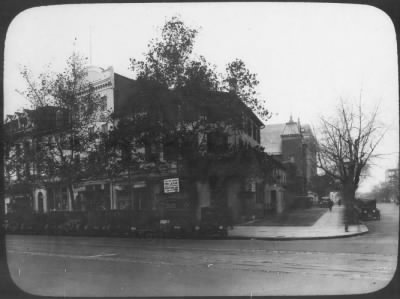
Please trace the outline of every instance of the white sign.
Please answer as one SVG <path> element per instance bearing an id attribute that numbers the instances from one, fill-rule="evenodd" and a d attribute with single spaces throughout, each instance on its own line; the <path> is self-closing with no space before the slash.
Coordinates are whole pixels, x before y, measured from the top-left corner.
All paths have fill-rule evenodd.
<path id="1" fill-rule="evenodd" d="M 170 179 L 165 179 L 164 182 L 164 193 L 173 193 L 178 192 L 180 191 L 179 186 L 179 178 L 172 178 Z"/>
<path id="2" fill-rule="evenodd" d="M 246 181 L 245 190 L 248 192 L 256 192 L 256 183 L 254 179 L 247 179 Z"/>
<path id="3" fill-rule="evenodd" d="M 144 181 L 138 181 L 133 183 L 133 188 L 142 188 L 146 187 L 146 182 Z"/>

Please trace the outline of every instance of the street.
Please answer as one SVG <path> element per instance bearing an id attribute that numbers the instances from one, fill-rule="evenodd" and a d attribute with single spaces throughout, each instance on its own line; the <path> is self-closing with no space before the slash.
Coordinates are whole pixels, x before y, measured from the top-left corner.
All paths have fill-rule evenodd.
<path id="1" fill-rule="evenodd" d="M 356 294 L 370 292 L 380 289 L 390 282 L 397 264 L 399 216 L 399 207 L 393 204 L 378 204 L 382 217 L 381 221 L 372 221 L 366 222 L 370 232 L 361 236 L 337 239 L 281 241 L 243 240 L 195 240 L 173 239 L 146 239 L 12 235 L 6 237 L 9 268 L 12 278 L 21 289 L 32 294 L 52 296 L 200 296 L 223 295 L 227 296 L 240 295 L 293 295 Z"/>

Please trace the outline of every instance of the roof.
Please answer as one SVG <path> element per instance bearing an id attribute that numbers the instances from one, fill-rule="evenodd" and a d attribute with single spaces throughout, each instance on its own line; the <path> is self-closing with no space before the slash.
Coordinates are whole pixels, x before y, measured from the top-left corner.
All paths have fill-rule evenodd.
<path id="1" fill-rule="evenodd" d="M 108 67 L 107 69 L 104 69 L 100 67 L 94 66 L 88 66 L 87 68 L 86 66 L 87 76 L 87 80 L 92 83 L 94 83 L 107 79 L 111 78 L 113 73 L 114 72 L 112 67 Z"/>
<path id="2" fill-rule="evenodd" d="M 273 124 L 269 125 L 266 125 L 265 128 L 261 129 L 261 144 L 265 149 L 266 152 L 270 154 L 279 154 L 282 152 L 281 143 L 281 135 L 286 125 L 287 124 Z"/>
<path id="3" fill-rule="evenodd" d="M 218 91 L 216 92 L 210 92 L 210 94 L 213 94 L 218 97 L 218 96 L 229 99 L 231 101 L 235 101 L 241 106 L 240 108 L 247 112 L 247 116 L 251 117 L 252 120 L 257 123 L 258 126 L 263 127 L 264 127 L 264 123 L 262 121 L 255 113 L 250 107 L 248 107 L 246 103 L 241 100 L 238 96 L 230 92 L 224 92 Z"/>
<path id="4" fill-rule="evenodd" d="M 305 124 L 300 127 L 299 122 L 294 122 L 291 115 L 289 122 L 286 123 L 266 125 L 264 129 L 261 130 L 261 144 L 265 149 L 266 152 L 271 155 L 278 155 L 282 153 L 282 136 L 299 135 L 303 135 L 303 139 L 304 138 L 310 141 L 314 139 L 310 125 Z"/>
<path id="5" fill-rule="evenodd" d="M 297 122 L 294 122 L 291 118 L 290 121 L 286 123 L 284 128 L 281 134 L 282 135 L 296 135 L 300 134 L 299 126 Z"/>

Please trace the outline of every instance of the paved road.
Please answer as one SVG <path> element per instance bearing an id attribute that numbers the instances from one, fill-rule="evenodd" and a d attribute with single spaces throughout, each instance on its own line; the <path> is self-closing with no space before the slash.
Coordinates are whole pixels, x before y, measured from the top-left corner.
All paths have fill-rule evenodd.
<path id="1" fill-rule="evenodd" d="M 399 217 L 398 207 L 391 204 L 380 205 L 382 221 L 367 222 L 370 232 L 366 235 L 342 239 L 295 241 L 226 240 L 144 240 L 140 239 L 30 236 L 7 235 L 8 262 L 12 278 L 21 289 L 34 294 L 56 296 L 129 296 L 250 295 L 350 294 L 369 292 L 382 288 L 390 281 L 395 270 L 397 256 Z"/>

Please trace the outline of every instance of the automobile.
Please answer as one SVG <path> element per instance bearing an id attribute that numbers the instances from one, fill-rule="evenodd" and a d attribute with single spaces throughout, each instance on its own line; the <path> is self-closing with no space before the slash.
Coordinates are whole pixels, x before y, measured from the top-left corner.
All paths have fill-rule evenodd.
<path id="1" fill-rule="evenodd" d="M 327 199 L 324 198 L 320 200 L 318 205 L 320 206 L 318 207 L 326 208 L 330 207 L 329 206 L 330 201 L 331 200 Z"/>
<path id="2" fill-rule="evenodd" d="M 218 210 L 210 208 L 202 208 L 202 218 L 200 222 L 193 227 L 193 235 L 196 237 L 207 237 L 205 238 L 213 237 L 217 237 L 219 238 L 228 236 L 228 226 L 229 222 L 226 214 Z"/>
<path id="3" fill-rule="evenodd" d="M 228 234 L 228 227 L 225 225 L 218 223 L 202 223 L 199 225 L 194 226 L 193 231 L 193 235 L 196 237 L 203 237 L 207 238 L 211 237 L 226 237 Z"/>
<path id="4" fill-rule="evenodd" d="M 362 221 L 374 219 L 375 220 L 380 220 L 381 216 L 380 214 L 380 210 L 376 207 L 376 200 L 374 199 L 359 199 L 358 198 L 357 203 L 359 210 L 360 215 L 359 216 L 360 220 L 364 220 Z"/>
<path id="5" fill-rule="evenodd" d="M 161 236 L 161 233 L 159 220 L 152 219 L 152 220 L 142 223 L 137 223 L 137 224 L 130 227 L 132 235 L 133 236 L 140 238 L 156 238 Z"/>

